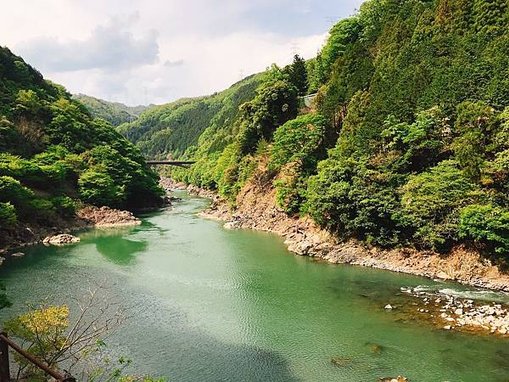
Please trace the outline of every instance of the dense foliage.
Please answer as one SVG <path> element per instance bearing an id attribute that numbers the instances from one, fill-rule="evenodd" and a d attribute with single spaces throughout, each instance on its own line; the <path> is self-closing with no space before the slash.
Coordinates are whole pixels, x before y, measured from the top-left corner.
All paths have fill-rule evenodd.
<path id="1" fill-rule="evenodd" d="M 131 141 L 135 143 L 148 158 L 161 158 L 169 155 L 175 157 L 181 156 L 191 147 L 196 147 L 201 134 L 208 128 L 220 131 L 225 125 L 230 124 L 237 118 L 239 106 L 252 98 L 260 80 L 260 76 L 256 75 L 247 78 L 224 91 L 207 97 L 184 99 L 164 105 L 151 107 L 142 113 L 136 121 L 119 126 L 118 131 Z M 224 146 L 221 141 L 228 138 L 221 136 L 216 139 L 217 144 Z"/>
<path id="2" fill-rule="evenodd" d="M 508 227 L 505 221 L 509 201 L 507 191 L 507 117 L 509 101 L 509 59 L 508 6 L 506 1 L 464 1 L 458 0 L 408 1 L 370 1 L 365 3 L 357 16 L 340 22 L 332 29 L 330 38 L 314 65 L 310 66 L 315 83 L 321 79 L 318 108 L 332 126 L 341 130 L 335 149 L 319 167 L 318 174 L 310 180 L 308 210 L 318 222 L 344 237 L 354 236 L 379 245 L 408 245 L 445 250 L 462 240 L 472 241 L 491 252 L 507 254 Z"/>
<path id="3" fill-rule="evenodd" d="M 140 114 L 150 106 L 127 106 L 121 103 L 115 102 L 110 102 L 93 97 L 81 94 L 72 96 L 76 99 L 85 105 L 94 118 L 100 118 L 107 121 L 116 127 L 124 123 L 134 122 Z"/>
<path id="4" fill-rule="evenodd" d="M 271 141 L 274 134 L 279 126 L 296 117 L 298 107 L 297 88 L 290 80 L 287 72 L 274 66 L 262 76 L 256 76 L 258 86 L 251 100 L 243 103 L 227 103 L 228 107 L 214 117 L 210 125 L 199 138 L 197 148 L 191 147 L 186 154 L 195 158 L 197 162 L 190 171 L 174 171 L 173 176 L 179 179 L 205 187 L 216 189 L 226 198 L 233 202 L 237 194 L 257 167 L 260 154 L 266 151 L 266 143 Z M 224 111 L 233 117 L 224 118 Z M 237 96 L 237 100 L 242 99 Z"/>
<path id="5" fill-rule="evenodd" d="M 189 172 L 175 171 L 172 176 L 198 185 L 216 189 L 233 203 L 241 187 L 249 180 L 256 181 L 261 170 L 276 189 L 278 205 L 288 213 L 309 214 L 317 222 L 343 239 L 356 238 L 370 244 L 389 247 L 412 245 L 419 248 L 447 251 L 456 244 L 463 243 L 474 246 L 488 254 L 509 258 L 509 6 L 506 0 L 369 0 L 364 3 L 357 15 L 340 21 L 332 28 L 327 42 L 317 57 L 304 63 L 297 56 L 287 68 L 268 70 L 256 94 L 241 107 L 238 118 L 228 121 L 221 130 L 207 128 L 185 155 L 199 161 Z M 298 116 L 290 93 L 305 94 L 304 83 L 308 85 L 307 93 L 318 93 L 311 114 Z M 292 112 L 285 116 L 280 113 L 284 109 Z"/>
<path id="6" fill-rule="evenodd" d="M 17 223 L 48 225 L 73 216 L 76 205 L 82 202 L 128 208 L 159 204 L 161 192 L 157 183 L 158 176 L 146 167 L 143 157 L 135 147 L 114 130 L 110 124 L 100 119 L 93 119 L 84 106 L 74 99 L 61 87 L 45 81 L 39 73 L 5 48 L 0 48 L 0 231 L 13 230 Z"/>

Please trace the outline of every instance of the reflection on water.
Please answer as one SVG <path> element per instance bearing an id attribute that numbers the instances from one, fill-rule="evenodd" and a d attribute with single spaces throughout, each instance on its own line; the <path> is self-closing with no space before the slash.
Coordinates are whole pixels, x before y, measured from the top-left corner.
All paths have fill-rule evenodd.
<path id="1" fill-rule="evenodd" d="M 110 261 L 119 265 L 130 265 L 135 259 L 137 254 L 145 251 L 148 245 L 147 241 L 137 241 L 121 238 L 123 237 L 114 236 L 116 237 L 102 237 L 95 240 L 97 250 Z"/>
<path id="2" fill-rule="evenodd" d="M 421 287 L 475 294 L 467 288 L 406 275 L 348 266 L 336 266 L 290 255 L 279 237 L 259 232 L 223 230 L 220 223 L 200 219 L 195 215 L 207 202 L 201 199 L 186 198 L 172 209 L 145 216 L 142 226 L 110 230 L 94 230 L 80 235 L 82 242 L 75 246 L 60 248 L 35 247 L 27 251 L 27 257 L 8 261 L 0 270 L 0 278 L 4 279 L 14 307 L 0 312 L 3 318 L 20 310 L 21 303 L 49 296 L 52 302 L 66 303 L 71 297 L 80 296 L 89 286 L 100 285 L 108 289 L 113 297 L 136 311 L 123 328 L 107 341 L 113 353 L 133 359 L 138 374 L 167 375 L 171 381 L 206 382 L 212 381 L 251 382 L 281 381 L 324 382 L 376 381 L 380 377 L 403 375 L 416 382 L 507 382 L 509 378 L 508 340 L 467 335 L 435 329 L 411 319 L 402 320 L 382 308 L 395 299 L 401 305 L 409 298 L 400 292 L 401 287 Z"/>
<path id="3" fill-rule="evenodd" d="M 136 255 L 147 250 L 148 244 L 147 240 L 134 240 L 126 238 L 137 229 L 130 227 L 120 227 L 122 228 L 104 229 L 99 229 L 88 232 L 81 235 L 81 239 L 84 244 L 89 243 L 94 243 L 98 252 L 102 254 L 106 259 L 118 265 L 129 265 L 136 259 Z M 146 223 L 147 227 L 152 224 Z"/>

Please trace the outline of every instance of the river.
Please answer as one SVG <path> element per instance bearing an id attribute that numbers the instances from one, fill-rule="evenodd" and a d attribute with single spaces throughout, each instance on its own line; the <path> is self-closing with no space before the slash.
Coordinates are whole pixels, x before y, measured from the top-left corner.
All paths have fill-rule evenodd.
<path id="1" fill-rule="evenodd" d="M 261 232 L 224 230 L 220 223 L 199 218 L 196 213 L 206 206 L 207 200 L 182 195 L 184 200 L 171 209 L 144 216 L 142 226 L 123 229 L 95 230 L 80 233 L 81 244 L 60 248 L 34 247 L 26 250 L 26 257 L 8 259 L 0 270 L 0 275 L 15 306 L 0 312 L 2 319 L 22 311 L 25 302 L 36 303 L 44 298 L 53 303 L 67 303 L 85 293 L 87 288 L 104 287 L 111 298 L 131 308 L 134 313 L 117 332 L 107 339 L 108 348 L 115 355 L 123 355 L 132 359 L 137 374 L 167 376 L 170 381 L 204 382 L 208 381 L 319 382 L 338 381 L 375 382 L 380 377 L 403 375 L 415 382 L 509 382 L 509 344 L 507 340 L 440 330 L 418 321 L 401 318 L 396 311 L 388 312 L 382 307 L 405 287 L 426 286 L 451 289 L 461 292 L 468 289 L 454 284 L 440 284 L 423 278 L 364 268 L 333 265 L 295 256 L 288 252 L 279 237 Z M 340 357 L 344 362 L 340 365 L 331 364 L 331 357 Z"/>

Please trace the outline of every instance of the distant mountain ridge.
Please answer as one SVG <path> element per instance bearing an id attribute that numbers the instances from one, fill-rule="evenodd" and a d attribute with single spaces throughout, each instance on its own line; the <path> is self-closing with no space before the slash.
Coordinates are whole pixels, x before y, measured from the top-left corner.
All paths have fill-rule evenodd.
<path id="1" fill-rule="evenodd" d="M 128 122 L 132 122 L 136 120 L 140 114 L 148 108 L 155 106 L 156 105 L 148 105 L 128 106 L 119 102 L 113 102 L 82 94 L 77 94 L 72 97 L 78 100 L 85 105 L 93 117 L 103 119 L 109 122 L 115 127 Z"/>
<path id="2" fill-rule="evenodd" d="M 147 158 L 163 158 L 169 155 L 175 157 L 182 156 L 188 148 L 198 146 L 200 138 L 205 130 L 214 131 L 215 144 L 224 147 L 233 137 L 230 127 L 239 115 L 239 106 L 255 97 L 257 87 L 262 83 L 264 73 L 250 76 L 234 84 L 226 90 L 206 96 L 191 98 L 185 98 L 162 105 L 148 107 L 140 114 L 138 119 L 118 126 L 117 131 L 123 135 L 137 146 Z"/>

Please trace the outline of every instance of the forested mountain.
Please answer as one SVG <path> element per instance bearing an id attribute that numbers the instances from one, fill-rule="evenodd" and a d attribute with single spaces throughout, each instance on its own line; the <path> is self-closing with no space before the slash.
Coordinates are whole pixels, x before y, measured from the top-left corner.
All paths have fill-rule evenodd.
<path id="1" fill-rule="evenodd" d="M 195 147 L 201 134 L 209 127 L 215 131 L 219 131 L 232 125 L 239 112 L 239 106 L 253 97 L 262 77 L 261 75 L 254 75 L 243 80 L 224 91 L 210 96 L 205 97 L 184 99 L 164 105 L 152 107 L 144 111 L 136 121 L 119 126 L 118 131 L 138 146 L 148 158 L 159 158 L 169 156 L 180 156 L 191 147 Z M 219 142 L 227 137 L 217 136 L 215 140 Z"/>
<path id="2" fill-rule="evenodd" d="M 160 204 L 161 192 L 157 184 L 158 176 L 146 167 L 143 157 L 135 146 L 118 134 L 109 123 L 92 117 L 83 104 L 71 98 L 64 88 L 43 79 L 42 75 L 8 50 L 0 46 L 0 220 L 1 242 L 5 237 L 5 233 L 15 230 L 17 226 L 35 225 L 50 226 L 60 219 L 72 218 L 77 206 L 83 203 L 126 208 L 132 208 Z"/>
<path id="3" fill-rule="evenodd" d="M 116 102 L 111 102 L 100 99 L 82 94 L 73 95 L 73 98 L 76 99 L 85 105 L 94 118 L 101 118 L 107 121 L 116 127 L 118 125 L 136 120 L 142 112 L 153 105 L 147 106 L 136 106 L 132 107 Z"/>
<path id="4" fill-rule="evenodd" d="M 254 96 L 240 107 L 236 118 L 223 119 L 221 112 L 211 118 L 222 122 L 194 127 L 193 107 L 182 108 L 178 118 L 188 121 L 193 138 L 177 148 L 156 146 L 161 141 L 146 139 L 140 144 L 145 152 L 160 155 L 180 153 L 188 146 L 183 156 L 199 161 L 191 170 L 175 170 L 174 178 L 217 190 L 234 204 L 238 193 L 246 182 L 264 182 L 277 188 L 277 202 L 288 214 L 307 214 L 341 239 L 356 238 L 370 244 L 387 247 L 406 246 L 444 251 L 459 243 L 475 246 L 487 254 L 509 259 L 509 10 L 507 0 L 369 0 L 363 4 L 358 14 L 337 23 L 331 30 L 326 44 L 317 57 L 306 63 L 308 92 L 318 91 L 315 112 L 298 116 L 299 73 L 300 61 L 284 69 L 273 67 L 266 73 Z M 217 109 L 211 109 L 204 120 L 209 120 Z M 124 127 L 127 137 L 133 139 L 132 131 Z M 191 102 L 206 103 L 208 98 Z"/>

